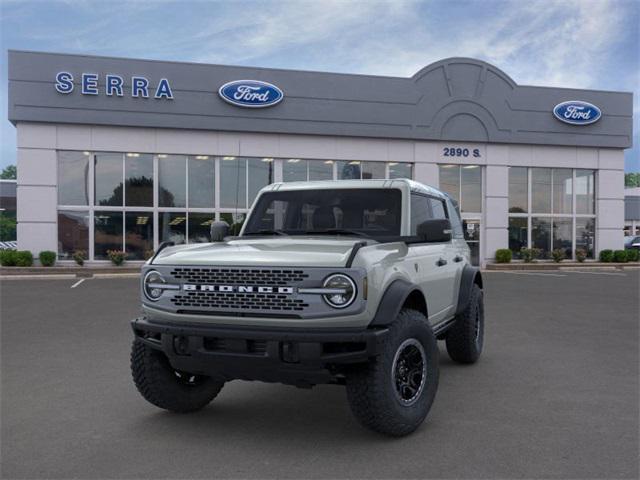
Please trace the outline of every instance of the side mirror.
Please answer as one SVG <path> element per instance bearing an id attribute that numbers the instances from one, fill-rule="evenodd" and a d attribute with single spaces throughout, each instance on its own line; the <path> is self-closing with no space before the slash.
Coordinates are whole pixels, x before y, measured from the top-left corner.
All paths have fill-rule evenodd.
<path id="1" fill-rule="evenodd" d="M 417 235 L 423 242 L 447 242 L 451 240 L 451 225 L 449 219 L 432 219 L 423 222 L 417 226 Z"/>
<path id="2" fill-rule="evenodd" d="M 210 232 L 211 242 L 221 242 L 225 237 L 229 235 L 230 228 L 227 222 L 223 221 L 215 221 L 211 223 Z"/>

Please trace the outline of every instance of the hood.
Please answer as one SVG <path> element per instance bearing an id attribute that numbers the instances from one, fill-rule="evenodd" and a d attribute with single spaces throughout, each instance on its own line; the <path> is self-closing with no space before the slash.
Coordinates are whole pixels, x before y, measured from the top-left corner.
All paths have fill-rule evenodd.
<path id="1" fill-rule="evenodd" d="M 259 237 L 243 239 L 236 239 L 215 243 L 184 245 L 164 248 L 153 261 L 153 265 L 223 265 L 246 266 L 302 266 L 325 267 L 344 267 L 354 245 L 364 240 L 359 238 L 295 236 L 297 237 Z"/>

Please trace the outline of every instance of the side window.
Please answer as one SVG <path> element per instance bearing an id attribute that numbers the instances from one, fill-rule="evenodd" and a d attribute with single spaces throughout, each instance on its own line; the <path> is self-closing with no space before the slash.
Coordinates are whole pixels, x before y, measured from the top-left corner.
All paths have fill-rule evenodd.
<path id="1" fill-rule="evenodd" d="M 439 199 L 433 198 L 429 198 L 430 203 L 433 214 L 432 218 L 439 219 L 445 219 L 447 218 L 445 206 L 443 201 Z"/>
<path id="2" fill-rule="evenodd" d="M 417 235 L 417 226 L 421 223 L 431 218 L 433 218 L 431 210 L 430 199 L 425 196 L 417 194 L 411 194 L 411 205 L 410 209 L 411 221 L 411 235 Z"/>
<path id="3" fill-rule="evenodd" d="M 449 215 L 452 228 L 453 238 L 464 238 L 464 235 L 462 223 L 460 216 L 458 206 L 456 201 L 450 199 L 447 203 L 447 208 L 450 215 Z"/>

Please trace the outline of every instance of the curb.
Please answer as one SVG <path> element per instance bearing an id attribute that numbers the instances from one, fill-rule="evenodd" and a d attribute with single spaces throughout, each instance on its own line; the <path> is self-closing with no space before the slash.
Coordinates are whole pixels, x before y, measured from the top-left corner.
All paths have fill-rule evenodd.
<path id="1" fill-rule="evenodd" d="M 522 270 L 533 271 L 556 270 L 584 269 L 589 270 L 619 270 L 636 269 L 640 268 L 640 263 L 636 262 L 630 263 L 615 263 L 593 262 L 587 262 L 581 263 L 577 262 L 545 263 L 532 263 L 517 262 L 519 263 L 497 264 L 487 264 L 485 270 L 490 271 L 513 271 Z"/>
<path id="2" fill-rule="evenodd" d="M 139 275 L 141 270 L 140 266 L 134 267 L 39 267 L 0 267 L 0 278 L 7 278 L 17 276 L 58 276 L 62 275 L 80 278 L 89 278 L 102 275 L 113 275 L 132 274 Z"/>

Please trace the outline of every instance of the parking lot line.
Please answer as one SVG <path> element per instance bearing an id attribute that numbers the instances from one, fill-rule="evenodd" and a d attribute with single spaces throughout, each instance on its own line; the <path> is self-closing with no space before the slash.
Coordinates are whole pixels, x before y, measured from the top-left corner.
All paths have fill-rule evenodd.
<path id="1" fill-rule="evenodd" d="M 626 274 L 624 273 L 603 272 L 599 271 L 586 271 L 574 270 L 570 270 L 567 272 L 574 273 L 584 274 L 599 275 L 622 276 L 626 276 Z"/>
<path id="2" fill-rule="evenodd" d="M 540 276 L 564 277 L 568 275 L 565 274 L 549 273 L 530 272 L 526 272 L 504 271 L 492 271 L 489 273 L 500 273 L 518 275 Z"/>
<path id="3" fill-rule="evenodd" d="M 86 279 L 87 278 L 83 278 L 81 279 L 72 285 L 70 288 L 75 288 L 85 281 Z"/>

